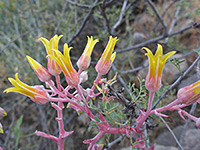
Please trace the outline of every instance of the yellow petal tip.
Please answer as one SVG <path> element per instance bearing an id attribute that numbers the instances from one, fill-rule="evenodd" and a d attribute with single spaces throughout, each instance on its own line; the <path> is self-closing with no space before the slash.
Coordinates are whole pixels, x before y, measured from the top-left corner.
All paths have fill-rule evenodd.
<path id="1" fill-rule="evenodd" d="M 0 133 L 2 133 L 3 135 L 4 132 L 2 128 L 0 128 Z"/>

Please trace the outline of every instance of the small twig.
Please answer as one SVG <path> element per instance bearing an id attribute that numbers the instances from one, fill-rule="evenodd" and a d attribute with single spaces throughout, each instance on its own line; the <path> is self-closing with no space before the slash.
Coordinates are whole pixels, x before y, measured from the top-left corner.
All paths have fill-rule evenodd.
<path id="1" fill-rule="evenodd" d="M 86 24 L 93 12 L 95 7 L 96 7 L 96 5 L 99 1 L 100 0 L 96 0 L 93 5 L 93 6 L 85 17 L 80 26 L 72 37 L 73 38 L 69 39 L 67 43 L 69 44 L 70 43 L 79 35 L 85 26 Z"/>
<path id="2" fill-rule="evenodd" d="M 143 65 L 139 66 L 139 67 L 128 70 L 120 72 L 122 74 L 133 73 L 142 69 L 148 67 L 148 65 Z"/>
<path id="3" fill-rule="evenodd" d="M 176 11 L 173 19 L 170 27 L 168 33 L 171 33 L 176 23 L 179 12 L 180 12 L 181 6 L 178 6 L 177 10 Z M 165 42 L 166 44 L 169 38 L 168 37 L 165 39 Z M 180 0 L 179 4 L 180 3 L 183 1 L 181 0 Z"/>
<path id="4" fill-rule="evenodd" d="M 169 5 L 164 11 L 161 16 L 164 17 L 167 12 L 169 9 L 170 8 L 174 5 L 172 4 L 174 4 L 178 1 L 180 0 L 174 0 L 174 1 L 169 4 Z M 160 22 L 161 21 L 157 21 L 157 22 L 153 29 L 155 31 L 156 28 Z"/>
<path id="5" fill-rule="evenodd" d="M 66 1 L 63 6 L 62 9 L 60 17 L 61 18 L 64 16 L 64 13 L 66 9 L 67 5 L 67 1 Z M 55 29 L 54 34 L 57 34 L 58 30 L 60 27 L 61 20 L 60 18 L 57 23 L 57 25 Z"/>
<path id="6" fill-rule="evenodd" d="M 151 6 L 157 17 L 161 23 L 163 27 L 164 31 L 163 30 L 163 35 L 167 35 L 167 27 L 164 22 L 164 21 L 158 12 L 155 6 L 151 0 L 147 0 L 148 4 Z"/>
<path id="7" fill-rule="evenodd" d="M 190 121 L 189 117 L 187 120 L 187 121 L 184 126 L 180 136 L 180 140 L 179 141 L 181 145 L 185 136 L 185 134 L 188 128 L 188 125 Z M 196 108 L 197 104 L 198 103 L 194 103 L 192 106 L 192 108 L 190 110 L 190 114 L 193 114 Z"/>
<path id="8" fill-rule="evenodd" d="M 110 143 L 109 142 L 107 148 L 104 148 L 104 150 L 109 150 L 112 146 L 116 144 L 122 140 L 122 136 L 119 136 L 119 137 L 115 139 L 115 140 Z"/>
<path id="9" fill-rule="evenodd" d="M 159 102 L 167 95 L 169 91 L 181 81 L 193 68 L 197 63 L 200 59 L 200 54 L 193 63 L 182 75 L 183 76 L 181 76 L 169 87 L 167 91 L 165 91 L 165 93 L 160 97 L 159 98 L 154 104 L 153 106 L 153 110 L 157 105 L 158 103 L 159 105 Z"/>
<path id="10" fill-rule="evenodd" d="M 200 61 L 198 61 L 196 70 L 197 74 L 197 77 L 199 81 L 200 79 Z"/>
<path id="11" fill-rule="evenodd" d="M 78 23 L 77 18 L 78 14 L 77 16 L 77 6 L 75 6 L 74 17 L 74 23 L 77 24 Z M 77 3 L 77 0 L 76 1 Z"/>
<path id="12" fill-rule="evenodd" d="M 118 20 L 112 28 L 111 32 L 113 35 L 116 29 L 120 24 L 122 21 L 126 8 L 126 6 L 128 2 L 128 0 L 124 0 L 124 2 L 120 13 L 119 18 Z"/>
<path id="13" fill-rule="evenodd" d="M 1 49 L 0 50 L 0 54 L 2 52 L 7 48 L 14 42 L 24 36 L 25 36 L 31 32 L 38 28 L 38 27 L 33 27 L 32 29 L 25 32 L 21 34 L 12 40 Z M 56 20 L 51 20 L 50 22 L 43 24 L 40 26 L 39 27 L 41 27 L 51 23 L 55 21 L 58 21 Z"/>
<path id="14" fill-rule="evenodd" d="M 178 140 L 176 136 L 172 130 L 168 125 L 165 120 L 161 117 L 160 116 L 161 121 L 165 124 L 171 134 L 178 145 L 181 150 L 184 150 L 182 146 Z"/>
<path id="15" fill-rule="evenodd" d="M 119 50 L 115 51 L 118 53 L 128 52 L 128 51 L 140 48 L 146 45 L 156 42 L 165 38 L 168 37 L 176 35 L 190 29 L 194 26 L 193 25 L 189 25 L 191 26 L 188 26 L 184 28 L 174 32 L 170 34 L 170 33 L 167 35 L 162 35 L 157 37 L 144 42 L 138 44 L 131 47 Z"/>
<path id="16" fill-rule="evenodd" d="M 7 132 L 6 130 L 6 135 L 4 145 L 2 145 L 2 148 L 5 149 L 8 144 L 8 142 L 9 142 L 12 131 L 12 129 L 15 119 L 15 110 L 16 104 L 15 104 L 12 109 L 12 120 L 9 126 Z"/>
<path id="17" fill-rule="evenodd" d="M 74 2 L 70 0 L 67 0 L 65 1 L 71 4 L 82 8 L 86 8 L 87 9 L 92 7 L 93 6 L 82 4 L 80 4 L 76 2 Z"/>
<path id="18" fill-rule="evenodd" d="M 109 34 L 110 35 L 111 35 L 111 31 L 110 27 L 109 20 L 107 17 L 106 13 L 105 12 L 106 7 L 105 4 L 106 0 L 104 0 L 102 6 L 100 7 L 102 11 L 101 10 L 102 14 L 103 18 L 104 18 L 107 29 L 107 30 Z"/>
<path id="19" fill-rule="evenodd" d="M 43 106 L 42 106 L 38 104 L 37 103 L 38 110 L 39 108 L 40 117 L 42 128 L 44 132 L 49 133 L 48 127 L 47 126 L 47 122 L 46 115 L 42 107 L 45 107 Z"/>
<path id="20" fill-rule="evenodd" d="M 127 85 L 119 73 L 118 76 L 117 76 L 120 82 L 127 92 L 129 93 L 129 89 L 128 89 Z M 112 64 L 112 69 L 115 74 L 117 71 L 117 70 L 114 64 Z"/>
<path id="21" fill-rule="evenodd" d="M 39 26 L 39 23 L 37 22 L 39 22 L 35 13 L 34 13 L 32 1 L 30 0 L 29 1 L 31 10 L 31 14 L 32 13 L 35 25 L 35 26 L 39 33 L 41 33 Z"/>

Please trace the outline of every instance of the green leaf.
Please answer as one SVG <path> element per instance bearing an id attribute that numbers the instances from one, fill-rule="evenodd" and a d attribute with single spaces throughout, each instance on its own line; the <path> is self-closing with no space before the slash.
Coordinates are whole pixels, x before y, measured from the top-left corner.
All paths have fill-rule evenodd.
<path id="1" fill-rule="evenodd" d="M 23 119 L 23 115 L 22 114 L 18 120 L 17 120 L 16 124 L 13 128 L 14 132 L 14 136 L 15 146 L 15 150 L 18 150 L 19 139 L 21 135 L 20 127 L 22 123 Z"/>
<path id="2" fill-rule="evenodd" d="M 100 120 L 99 118 L 95 116 L 94 118 L 99 124 Z"/>

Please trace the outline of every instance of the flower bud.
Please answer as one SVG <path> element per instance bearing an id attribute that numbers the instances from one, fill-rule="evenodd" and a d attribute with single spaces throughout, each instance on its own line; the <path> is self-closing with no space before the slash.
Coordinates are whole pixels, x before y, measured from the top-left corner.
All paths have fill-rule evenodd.
<path id="1" fill-rule="evenodd" d="M 45 82 L 50 80 L 51 76 L 51 75 L 47 70 L 46 68 L 45 68 L 35 60 L 30 57 L 31 56 L 26 56 L 29 62 L 29 63 L 40 80 L 41 82 Z"/>
<path id="2" fill-rule="evenodd" d="M 88 76 L 87 71 L 83 71 L 80 75 L 80 83 L 82 83 L 88 80 Z"/>
<path id="3" fill-rule="evenodd" d="M 0 122 L 0 133 L 4 134 L 2 133 L 4 133 L 2 124 Z"/>
<path id="4" fill-rule="evenodd" d="M 69 53 L 72 47 L 68 47 L 67 43 L 65 43 L 64 46 L 63 54 L 59 51 L 58 50 L 54 50 L 55 54 L 55 56 L 53 55 L 48 55 L 48 57 L 50 57 L 56 61 L 62 70 L 65 76 L 66 80 L 68 84 L 69 85 L 73 86 L 77 86 L 79 83 L 80 79 L 79 75 L 72 65 L 70 58 L 70 57 Z"/>
<path id="5" fill-rule="evenodd" d="M 109 41 L 103 53 L 96 66 L 95 67 L 96 71 L 100 74 L 103 75 L 107 74 L 111 67 L 114 60 L 116 56 L 116 52 L 112 53 L 114 49 L 114 47 L 117 41 L 118 41 L 117 37 L 113 38 L 114 37 L 110 36 Z"/>
<path id="6" fill-rule="evenodd" d="M 7 115 L 6 111 L 2 108 L 0 106 L 0 116 L 3 117 L 7 116 Z"/>
<path id="7" fill-rule="evenodd" d="M 59 35 L 55 35 L 54 37 L 50 39 L 50 41 L 45 38 L 42 37 L 38 40 L 42 41 L 42 42 L 44 45 L 46 49 L 48 55 L 52 55 L 55 56 L 56 54 L 54 52 L 55 49 L 58 50 L 58 45 L 60 38 L 64 35 L 57 36 Z M 55 60 L 50 57 L 48 59 L 48 69 L 49 73 L 55 76 L 59 75 L 62 71 L 60 67 Z"/>
<path id="8" fill-rule="evenodd" d="M 89 67 L 91 60 L 91 55 L 93 50 L 96 43 L 100 41 L 98 39 L 94 40 L 93 39 L 92 35 L 91 38 L 88 36 L 88 40 L 87 44 L 83 53 L 77 62 L 77 66 L 78 66 L 80 70 L 85 70 Z"/>
<path id="9" fill-rule="evenodd" d="M 180 99 L 181 103 L 186 104 L 192 104 L 196 102 L 198 102 L 199 104 L 200 100 L 200 80 L 198 81 L 197 82 L 185 87 L 181 88 L 178 92 L 177 97 L 179 101 Z"/>

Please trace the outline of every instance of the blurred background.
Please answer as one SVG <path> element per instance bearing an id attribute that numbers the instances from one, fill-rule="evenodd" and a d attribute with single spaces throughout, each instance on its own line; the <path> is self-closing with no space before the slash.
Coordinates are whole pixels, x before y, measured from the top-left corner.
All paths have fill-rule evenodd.
<path id="1" fill-rule="evenodd" d="M 47 66 L 46 52 L 42 43 L 37 40 L 41 37 L 52 38 L 55 34 L 64 35 L 59 44 L 59 51 L 63 49 L 63 44 L 66 43 L 73 47 L 70 54 L 73 65 L 77 69 L 76 62 L 82 53 L 87 42 L 87 36 L 93 36 L 101 41 L 95 47 L 92 56 L 92 63 L 88 70 L 89 80 L 82 86 L 87 87 L 91 86 L 97 74 L 94 68 L 96 63 L 100 57 L 108 41 L 109 35 L 117 36 L 119 40 L 116 45 L 115 50 L 117 54 L 114 64 L 106 77 L 111 79 L 117 71 L 118 73 L 118 81 L 115 85 L 115 89 L 120 86 L 125 88 L 125 94 L 128 98 L 129 89 L 129 85 L 135 84 L 135 87 L 140 87 L 137 78 L 139 76 L 144 79 L 147 73 L 148 62 L 141 47 L 145 46 L 155 52 L 158 42 L 162 45 L 165 53 L 173 50 L 177 51 L 172 60 L 168 62 L 164 70 L 163 83 L 164 87 L 157 96 L 157 98 L 162 95 L 167 88 L 194 62 L 198 55 L 195 51 L 200 52 L 200 47 L 199 43 L 200 39 L 200 0 L 194 0 L 94 0 L 59 0 L 55 1 L 43 0 L 0 0 L 0 72 L 0 106 L 5 109 L 8 115 L 0 120 L 3 125 L 4 133 L 0 135 L 0 146 L 7 150 L 22 149 L 44 150 L 57 149 L 55 142 L 34 135 L 35 130 L 42 131 L 56 135 L 58 134 L 57 123 L 54 119 L 56 115 L 56 111 L 47 104 L 43 106 L 34 103 L 28 98 L 16 93 L 3 94 L 2 91 L 11 86 L 7 79 L 9 77 L 13 77 L 17 71 L 20 79 L 30 85 L 41 84 L 30 66 L 25 56 L 28 55 L 40 62 L 43 66 Z M 83 145 L 82 140 L 94 137 L 95 133 L 87 130 L 89 123 L 86 116 L 78 116 L 74 110 L 70 109 L 64 109 L 65 130 L 69 131 L 73 130 L 75 131 L 70 137 L 65 139 L 66 149 L 73 150 L 82 150 L 86 149 L 88 145 Z M 196 81 L 200 75 L 198 66 L 195 66 L 183 79 L 168 95 L 167 99 L 163 99 L 162 106 L 176 98 L 177 89 L 187 85 Z M 166 130 L 164 123 L 160 123 L 160 125 L 150 134 L 152 142 L 156 140 L 162 145 L 176 146 L 176 142 L 169 141 L 165 142 L 156 139 Z M 170 123 L 171 128 L 175 128 L 185 124 L 176 112 Z M 110 149 L 119 149 L 130 145 L 129 140 L 125 138 L 117 146 Z M 198 107 L 192 111 L 196 116 L 200 116 L 200 109 Z M 177 133 L 177 136 L 180 137 L 181 133 Z M 63 79 L 63 85 L 67 84 Z M 112 137 L 114 140 L 117 136 Z M 188 108 L 189 112 L 191 107 Z"/>

